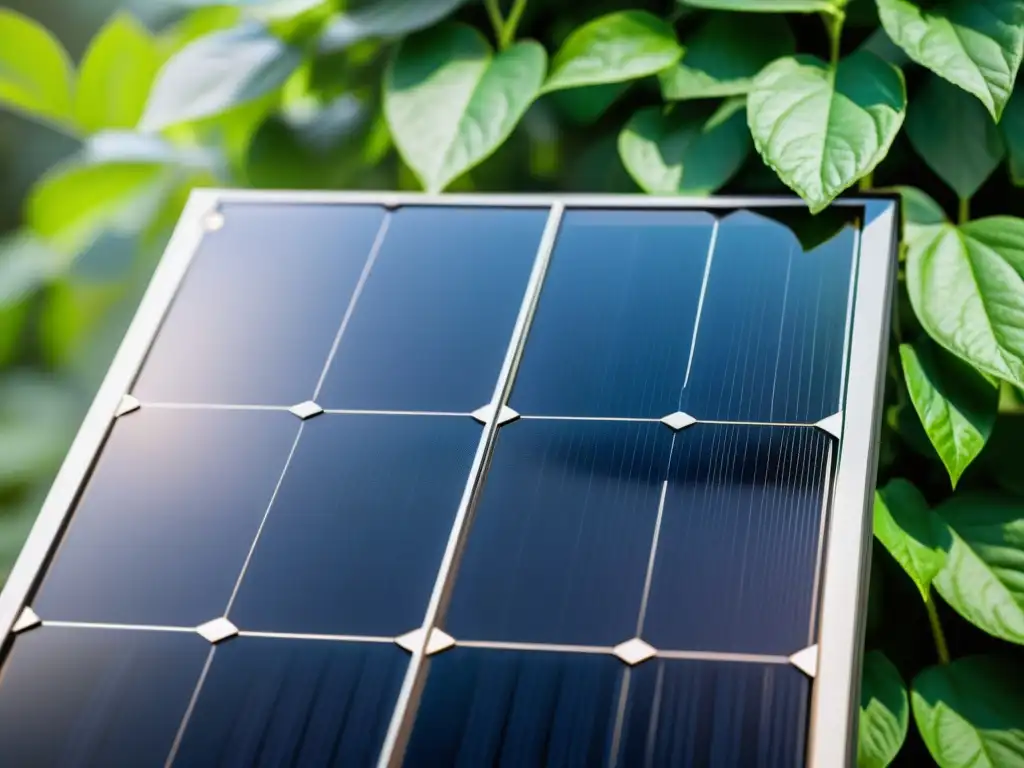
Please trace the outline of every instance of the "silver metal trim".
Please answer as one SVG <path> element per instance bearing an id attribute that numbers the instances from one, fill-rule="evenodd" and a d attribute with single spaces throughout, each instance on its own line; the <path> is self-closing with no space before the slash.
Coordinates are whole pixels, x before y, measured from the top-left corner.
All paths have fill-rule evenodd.
<path id="1" fill-rule="evenodd" d="M 819 653 L 819 648 L 816 643 L 803 649 L 793 654 L 789 658 L 789 662 L 810 678 L 815 678 L 817 673 Z"/>
<path id="2" fill-rule="evenodd" d="M 313 400 L 309 400 L 295 405 L 288 409 L 289 412 L 304 421 L 324 413 L 324 409 Z"/>
<path id="3" fill-rule="evenodd" d="M 682 411 L 676 411 L 660 419 L 660 422 L 668 427 L 675 432 L 679 431 L 695 424 L 700 423 L 698 419 Z"/>
<path id="4" fill-rule="evenodd" d="M 880 427 L 886 356 L 888 351 L 892 291 L 898 231 L 898 205 L 889 199 L 865 202 L 865 219 L 858 255 L 858 275 L 849 354 L 844 409 L 849 415 L 840 444 L 824 567 L 818 639 L 819 655 L 817 674 L 813 688 L 808 737 L 808 768 L 832 768 L 856 764 L 857 722 L 859 711 L 860 681 L 872 539 L 872 507 L 877 468 L 877 444 Z"/>
<path id="5" fill-rule="evenodd" d="M 540 297 L 541 290 L 561 224 L 565 208 L 560 202 L 555 202 L 551 207 L 517 319 L 491 401 L 494 411 L 483 431 L 438 573 L 422 626 L 426 631 L 436 627 L 442 616 L 468 529 L 474 506 L 496 441 L 502 406 L 506 405 Z M 379 768 L 398 768 L 402 762 L 405 748 L 416 714 L 426 675 L 426 637 L 411 659 L 378 761 Z"/>
<path id="6" fill-rule="evenodd" d="M 843 430 L 844 420 L 844 412 L 840 411 L 816 422 L 813 426 L 829 434 L 837 439 L 841 439 Z"/>
<path id="7" fill-rule="evenodd" d="M 657 649 L 639 637 L 634 637 L 613 647 L 612 652 L 619 659 L 630 666 L 635 666 L 655 657 L 658 653 Z"/>
<path id="8" fill-rule="evenodd" d="M 141 405 L 140 401 L 132 395 L 127 394 L 122 397 L 122 399 L 115 412 L 115 417 L 120 417 L 131 413 L 140 409 Z"/>
<path id="9" fill-rule="evenodd" d="M 13 634 L 19 634 L 37 627 L 43 623 L 40 618 L 31 607 L 25 607 L 14 624 L 11 630 Z"/>
<path id="10" fill-rule="evenodd" d="M 897 230 L 897 204 L 893 199 L 849 197 L 835 202 L 835 207 L 864 210 L 867 224 L 860 228 L 856 262 L 850 267 L 857 287 L 851 287 L 843 385 L 850 420 L 839 443 L 828 537 L 822 571 L 818 676 L 814 684 L 808 741 L 808 768 L 829 768 L 854 763 L 859 678 L 871 536 L 870 504 L 876 465 L 875 441 L 880 421 L 875 409 L 881 397 L 884 367 L 880 357 L 886 350 Z M 640 195 L 428 195 L 415 193 L 270 191 L 209 189 L 193 191 L 126 335 L 60 469 L 0 596 L 0 636 L 8 646 L 12 628 L 42 572 L 115 418 L 116 410 L 134 381 L 205 232 L 204 219 L 211 211 L 223 213 L 225 204 L 350 204 L 388 207 L 421 206 L 519 207 L 573 209 L 700 209 L 714 212 L 742 208 L 804 208 L 803 202 L 794 197 L 647 197 Z M 43 626 L 77 626 L 195 631 L 188 629 L 43 621 Z M 142 404 L 146 407 L 205 407 L 186 404 Z M 661 652 L 663 658 L 677 658 L 676 652 Z M 287 410 L 287 406 L 272 406 L 266 410 Z M 781 423 L 773 426 L 812 426 Z M 856 374 L 856 387 L 848 380 Z"/>
<path id="11" fill-rule="evenodd" d="M 212 644 L 217 644 L 238 635 L 238 627 L 225 617 L 219 617 L 204 623 L 196 627 L 195 630 L 198 634 Z"/>

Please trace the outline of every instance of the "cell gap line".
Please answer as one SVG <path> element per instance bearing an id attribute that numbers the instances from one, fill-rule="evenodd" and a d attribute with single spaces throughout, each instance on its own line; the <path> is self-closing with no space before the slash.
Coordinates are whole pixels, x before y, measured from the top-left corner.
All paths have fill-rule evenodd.
<path id="1" fill-rule="evenodd" d="M 683 390 L 687 386 L 690 376 L 695 352 L 703 306 L 705 298 L 720 226 L 720 220 L 716 218 L 713 225 L 705 265 L 699 297 L 687 366 L 684 379 Z"/>

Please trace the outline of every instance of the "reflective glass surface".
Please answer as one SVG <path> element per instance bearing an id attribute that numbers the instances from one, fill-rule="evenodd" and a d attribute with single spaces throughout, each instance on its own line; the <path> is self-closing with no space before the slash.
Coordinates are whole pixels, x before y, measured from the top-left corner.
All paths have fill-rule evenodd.
<path id="1" fill-rule="evenodd" d="M 635 634 L 663 480 L 668 464 L 671 431 L 659 423 L 523 420 L 503 427 L 463 557 L 445 629 L 457 638 L 613 646 Z"/>
<path id="2" fill-rule="evenodd" d="M 810 680 L 795 668 L 779 665 L 653 659 L 632 669 L 625 721 L 617 766 L 662 768 L 791 768 L 802 765 L 810 686 Z"/>
<path id="3" fill-rule="evenodd" d="M 682 430 L 676 439 L 643 637 L 657 648 L 789 655 L 808 645 L 819 544 L 826 460 L 832 438 L 815 428 L 697 425 Z"/>
<path id="4" fill-rule="evenodd" d="M 281 473 L 300 424 L 290 413 L 261 411 L 165 410 L 144 408 L 117 420 L 33 604 L 40 616 L 50 620 L 193 626 L 222 615 Z"/>
<path id="5" fill-rule="evenodd" d="M 589 768 L 607 765 L 624 665 L 615 658 L 607 655 L 456 649 L 431 658 L 429 675 L 406 755 L 404 768 L 533 768 Z"/>
<path id="6" fill-rule="evenodd" d="M 210 647 L 195 633 L 140 632 L 41 627 L 16 637 L 0 679 L 0 763 L 11 768 L 135 768 L 164 765 Z"/>
<path id="7" fill-rule="evenodd" d="M 468 417 L 349 415 L 326 414 L 306 422 L 300 441 L 265 525 L 230 616 L 241 628 L 280 632 L 396 636 L 420 626 L 483 427 Z"/>
<path id="8" fill-rule="evenodd" d="M 784 225 L 752 213 L 740 212 L 721 220 L 701 316 L 690 381 L 680 394 L 680 409 L 700 419 L 813 423 L 839 410 L 851 269 L 856 235 L 850 226 L 814 250 L 806 253 L 793 233 Z"/>
<path id="9" fill-rule="evenodd" d="M 714 221 L 708 213 L 668 211 L 576 211 L 566 212 L 511 399 L 511 407 L 524 414 L 659 418 L 674 411 L 686 376 L 693 330 Z"/>
<path id="10" fill-rule="evenodd" d="M 356 643 L 241 637 L 218 646 L 174 765 L 189 768 L 368 768 L 374 767 L 408 661 L 408 655 L 393 644 Z"/>
<path id="11" fill-rule="evenodd" d="M 221 231 L 207 232 L 151 349 L 133 393 L 143 401 L 206 402 L 241 404 L 292 405 L 311 398 L 339 327 L 384 218 L 383 208 L 370 206 L 233 204 L 223 207 L 225 223 Z"/>
<path id="12" fill-rule="evenodd" d="M 548 216 L 547 209 L 454 208 L 405 207 L 391 214 L 381 250 L 342 338 L 319 400 L 325 408 L 470 412 L 490 402 L 520 308 Z"/>

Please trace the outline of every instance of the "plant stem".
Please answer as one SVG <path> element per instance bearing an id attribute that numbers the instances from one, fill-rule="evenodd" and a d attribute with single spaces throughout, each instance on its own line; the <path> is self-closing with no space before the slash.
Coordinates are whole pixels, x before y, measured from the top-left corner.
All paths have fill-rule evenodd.
<path id="1" fill-rule="evenodd" d="M 499 46 L 502 47 L 502 43 L 505 33 L 505 22 L 503 17 L 497 0 L 485 0 L 485 6 L 493 28 L 495 39 Z"/>
<path id="2" fill-rule="evenodd" d="M 845 20 L 845 15 L 840 11 L 830 15 L 826 24 L 830 40 L 830 64 L 834 70 L 838 64 L 840 57 L 840 49 L 842 30 Z"/>
<path id="3" fill-rule="evenodd" d="M 859 187 L 860 191 L 870 191 L 873 187 L 873 172 L 869 172 L 860 180 Z"/>
<path id="4" fill-rule="evenodd" d="M 504 31 L 500 43 L 501 50 L 508 48 L 515 40 L 516 33 L 520 22 L 527 5 L 528 0 L 515 0 L 514 4 L 505 23 Z"/>
<path id="5" fill-rule="evenodd" d="M 966 224 L 970 219 L 970 198 L 963 198 L 959 200 L 958 224 Z"/>
<path id="6" fill-rule="evenodd" d="M 930 594 L 925 603 L 927 610 L 938 657 L 940 661 L 944 666 L 950 664 L 950 657 L 944 634 L 941 625 L 937 610 Z"/>

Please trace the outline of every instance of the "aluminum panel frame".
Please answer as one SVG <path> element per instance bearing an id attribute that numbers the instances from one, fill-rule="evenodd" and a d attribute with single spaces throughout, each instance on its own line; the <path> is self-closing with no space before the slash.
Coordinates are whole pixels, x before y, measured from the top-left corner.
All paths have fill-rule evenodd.
<path id="1" fill-rule="evenodd" d="M 855 258 L 852 319 L 848 326 L 844 408 L 848 416 L 839 447 L 828 517 L 818 621 L 819 654 L 812 694 L 806 761 L 808 768 L 832 768 L 855 765 L 860 678 L 871 548 L 871 510 L 877 467 L 877 451 L 899 223 L 899 203 L 893 196 L 849 196 L 834 202 L 833 206 L 860 209 L 864 216 Z M 15 624 L 47 566 L 113 424 L 124 397 L 129 394 L 208 227 L 209 216 L 219 215 L 222 204 L 250 203 L 288 205 L 313 204 L 381 205 L 389 209 L 408 206 L 594 209 L 695 209 L 713 211 L 748 208 L 804 208 L 804 202 L 795 197 L 728 196 L 704 198 L 569 194 L 439 194 L 372 192 L 333 192 L 194 189 L 123 340 L 59 470 L 34 525 L 0 595 L 0 663 L 6 658 Z"/>

